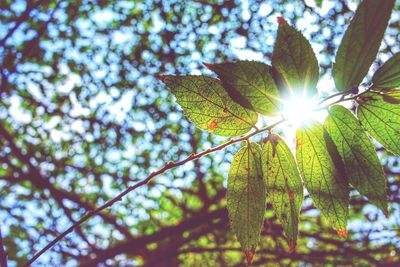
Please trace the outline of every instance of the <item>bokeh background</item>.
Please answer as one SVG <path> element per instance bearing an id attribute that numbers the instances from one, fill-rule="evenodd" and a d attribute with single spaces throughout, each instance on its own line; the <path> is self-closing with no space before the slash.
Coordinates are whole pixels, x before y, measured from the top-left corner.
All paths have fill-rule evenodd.
<path id="1" fill-rule="evenodd" d="M 169 161 L 175 161 L 218 144 L 227 140 L 201 131 L 189 122 L 164 85 L 153 77 L 160 73 L 201 74 L 214 75 L 201 64 L 243 59 L 256 60 L 269 63 L 277 29 L 277 17 L 281 16 L 304 33 L 311 42 L 321 67 L 320 95 L 335 89 L 330 74 L 334 54 L 359 1 L 274 1 L 168 0 L 164 1 L 68 0 L 0 0 L 0 225 L 3 244 L 7 251 L 10 266 L 19 266 L 84 214 L 98 206 Z M 229 228 L 226 209 L 225 193 L 228 165 L 239 146 L 234 146 L 163 174 L 146 186 L 136 190 L 74 231 L 36 261 L 35 266 L 243 266 L 245 261 L 239 245 Z M 290 255 L 280 226 L 269 206 L 255 264 L 262 266 L 374 266 L 386 264 L 400 267 L 400 158 L 387 154 L 377 143 L 377 149 L 386 173 L 390 206 L 389 219 L 356 192 L 352 192 L 348 240 L 340 239 L 306 197 L 303 208 L 297 250 Z M 376 61 L 370 70 L 370 74 L 399 49 L 400 33 L 399 1 L 398 0 Z"/>

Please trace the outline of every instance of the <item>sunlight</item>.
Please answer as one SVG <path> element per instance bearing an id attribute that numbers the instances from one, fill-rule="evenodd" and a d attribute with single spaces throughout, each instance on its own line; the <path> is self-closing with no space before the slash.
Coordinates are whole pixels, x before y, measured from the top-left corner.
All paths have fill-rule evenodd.
<path id="1" fill-rule="evenodd" d="M 295 128 L 299 127 L 305 123 L 311 120 L 316 120 L 320 122 L 324 122 L 323 121 L 327 115 L 327 111 L 323 109 L 321 110 L 317 110 L 321 107 L 318 106 L 319 100 L 316 98 L 310 98 L 303 96 L 295 96 L 285 102 L 282 114 L 285 119 L 286 119 L 288 124 Z"/>
<path id="2" fill-rule="evenodd" d="M 278 126 L 279 132 L 285 137 L 288 142 L 289 147 L 293 150 L 295 149 L 295 141 L 296 130 L 304 124 L 313 120 L 323 123 L 328 114 L 327 110 L 323 108 L 323 105 L 318 105 L 320 100 L 318 97 L 306 97 L 305 95 L 297 96 L 293 96 L 284 100 L 282 98 L 283 105 L 280 113 L 286 121 L 286 122 Z"/>

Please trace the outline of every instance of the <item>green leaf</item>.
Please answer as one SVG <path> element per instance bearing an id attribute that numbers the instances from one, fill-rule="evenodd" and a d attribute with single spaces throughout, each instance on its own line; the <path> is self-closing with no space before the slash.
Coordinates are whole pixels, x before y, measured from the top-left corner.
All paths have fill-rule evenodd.
<path id="1" fill-rule="evenodd" d="M 176 97 L 177 101 L 181 106 L 190 120 L 200 128 L 221 136 L 237 136 L 247 133 L 254 126 L 257 121 L 257 114 L 251 111 L 245 109 L 231 99 L 222 86 L 219 80 L 210 77 L 189 75 L 185 76 L 175 76 L 169 75 L 159 77 L 169 87 L 171 91 Z"/>
<path id="2" fill-rule="evenodd" d="M 400 52 L 394 55 L 379 68 L 375 73 L 372 79 L 374 89 L 375 88 L 389 88 L 400 87 Z"/>
<path id="3" fill-rule="evenodd" d="M 299 172 L 293 155 L 291 151 L 284 141 L 277 135 L 271 134 L 268 138 L 262 149 L 262 165 L 263 175 L 266 183 L 267 199 L 271 203 L 276 214 L 281 222 L 289 243 L 290 250 L 294 249 L 297 240 L 299 215 L 303 200 L 303 187 Z"/>
<path id="4" fill-rule="evenodd" d="M 214 65 L 206 64 L 206 66 L 215 72 L 221 80 L 224 87 L 233 100 L 244 107 L 265 115 L 271 115 L 278 111 L 278 106 L 280 99 L 278 89 L 271 74 L 271 67 L 261 62 L 249 61 L 238 61 L 240 62 L 216 64 Z"/>
<path id="5" fill-rule="evenodd" d="M 311 45 L 303 35 L 293 27 L 289 25 L 284 19 L 279 18 L 279 22 L 278 35 L 275 44 L 272 57 L 272 65 L 275 71 L 276 70 L 275 74 L 280 78 L 275 77 L 275 80 L 279 80 L 278 85 L 284 88 L 279 88 L 284 95 L 288 94 L 297 96 L 302 95 L 311 97 L 317 94 L 316 85 L 319 78 L 319 68 L 317 60 Z"/>
<path id="6" fill-rule="evenodd" d="M 374 146 L 369 138 L 362 128 L 355 116 L 347 109 L 338 105 L 333 105 L 329 111 L 329 115 L 326 120 L 324 126 L 331 137 L 337 148 L 345 167 L 346 173 L 350 183 L 362 194 L 366 196 L 373 203 L 380 208 L 383 212 L 387 213 L 387 200 L 385 176 Z"/>
<path id="7" fill-rule="evenodd" d="M 349 189 L 336 147 L 331 139 L 321 124 L 314 121 L 308 125 L 298 129 L 296 133 L 296 157 L 299 167 L 299 169 L 305 183 L 305 186 L 309 193 L 315 205 L 321 212 L 323 216 L 327 218 L 333 229 L 342 237 L 346 237 L 347 233 L 346 227 L 348 216 L 349 194 Z"/>
<path id="8" fill-rule="evenodd" d="M 235 155 L 230 168 L 228 180 L 227 197 L 227 204 L 228 212 L 232 227 L 248 259 L 254 254 L 260 238 L 260 234 L 263 224 L 263 219 L 265 211 L 266 195 L 264 180 L 263 181 L 261 166 L 261 150 L 259 145 L 255 143 L 252 143 L 240 149 Z"/>
<path id="9" fill-rule="evenodd" d="M 359 104 L 357 111 L 357 115 L 362 125 L 370 134 L 374 138 L 388 150 L 397 155 L 400 155 L 400 90 L 392 89 L 384 89 L 379 92 L 369 91 L 361 95 L 357 100 Z"/>
<path id="10" fill-rule="evenodd" d="M 332 72 L 336 86 L 339 91 L 345 91 L 358 86 L 366 75 L 372 63 L 376 57 L 379 48 L 394 4 L 394 0 L 364 0 L 359 6 L 345 34 L 337 52 Z"/>

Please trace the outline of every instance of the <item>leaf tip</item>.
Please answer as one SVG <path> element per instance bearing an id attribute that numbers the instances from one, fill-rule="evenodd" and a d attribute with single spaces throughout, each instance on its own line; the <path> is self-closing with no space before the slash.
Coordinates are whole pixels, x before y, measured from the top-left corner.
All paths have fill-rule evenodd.
<path id="1" fill-rule="evenodd" d="M 156 73 L 155 78 L 163 82 L 165 81 L 166 76 L 165 75 L 161 75 L 157 74 Z"/>
<path id="2" fill-rule="evenodd" d="M 213 71 L 215 69 L 213 64 L 208 63 L 204 62 L 201 63 L 209 69 Z"/>
<path id="3" fill-rule="evenodd" d="M 386 218 L 389 218 L 389 212 L 387 211 L 385 211 L 383 212 Z"/>
<path id="4" fill-rule="evenodd" d="M 287 21 L 282 17 L 280 15 L 277 19 L 279 25 L 281 25 Z"/>
<path id="5" fill-rule="evenodd" d="M 335 230 L 339 236 L 343 238 L 347 238 L 348 232 L 349 231 L 345 230 L 335 229 Z"/>
<path id="6" fill-rule="evenodd" d="M 250 249 L 252 250 L 244 250 L 244 255 L 245 253 L 247 263 L 248 265 L 252 264 L 254 255 L 255 255 L 255 249 Z"/>
<path id="7" fill-rule="evenodd" d="M 296 247 L 297 244 L 295 240 L 290 239 L 288 243 L 289 245 L 288 253 L 293 253 L 295 251 Z"/>

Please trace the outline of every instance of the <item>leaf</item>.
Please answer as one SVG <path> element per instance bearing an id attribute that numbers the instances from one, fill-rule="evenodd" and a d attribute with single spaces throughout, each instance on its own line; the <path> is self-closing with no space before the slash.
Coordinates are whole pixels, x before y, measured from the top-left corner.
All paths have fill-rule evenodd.
<path id="1" fill-rule="evenodd" d="M 383 212 L 387 212 L 387 200 L 385 176 L 379 159 L 376 153 L 375 147 L 367 135 L 361 127 L 355 116 L 347 109 L 338 105 L 333 105 L 329 111 L 329 115 L 325 121 L 324 126 L 335 144 L 338 150 L 340 156 L 343 161 L 349 182 L 362 194 L 366 196 L 370 201 L 380 208 Z"/>
<path id="2" fill-rule="evenodd" d="M 320 123 L 313 121 L 310 124 L 298 129 L 296 133 L 296 157 L 299 167 L 299 169 L 305 183 L 305 186 L 311 197 L 315 205 L 321 212 L 323 216 L 327 218 L 332 227 L 340 235 L 345 237 L 347 232 L 346 229 L 348 215 L 349 195 L 349 189 L 340 160 L 335 147 L 332 141 Z"/>
<path id="3" fill-rule="evenodd" d="M 259 145 L 255 143 L 250 143 L 249 145 L 240 149 L 234 156 L 230 169 L 228 178 L 227 199 L 227 204 L 228 212 L 232 227 L 238 240 L 248 259 L 251 260 L 259 241 L 264 218 L 266 199 L 265 184 L 262 176 L 261 165 L 261 150 Z"/>
<path id="4" fill-rule="evenodd" d="M 187 115 L 193 123 L 200 128 L 221 136 L 237 136 L 247 133 L 254 126 L 257 121 L 257 114 L 251 111 L 245 109 L 238 104 L 231 100 L 218 80 L 210 77 L 189 75 L 185 76 L 175 76 L 170 75 L 166 76 L 158 76 L 168 86 Z"/>
<path id="5" fill-rule="evenodd" d="M 299 172 L 293 155 L 289 148 L 281 138 L 277 135 L 271 134 L 268 138 L 262 149 L 262 165 L 263 175 L 266 183 L 267 199 L 272 205 L 275 213 L 281 222 L 292 251 L 297 241 L 299 214 L 303 200 L 303 187 Z"/>
<path id="6" fill-rule="evenodd" d="M 204 64 L 217 74 L 226 90 L 233 100 L 244 107 L 265 115 L 271 115 L 278 111 L 278 105 L 280 100 L 278 89 L 271 74 L 271 67 L 261 62 L 249 61 L 238 61 L 240 62 L 216 64 Z"/>
<path id="7" fill-rule="evenodd" d="M 315 55 L 310 44 L 307 40 L 301 33 L 291 26 L 283 19 L 279 18 L 278 23 L 279 21 L 278 35 L 275 44 L 272 57 L 272 65 L 278 77 L 274 77 L 277 81 L 278 85 L 283 81 L 284 88 L 279 88 L 283 94 L 289 94 L 297 96 L 302 95 L 311 97 L 317 93 L 316 87 L 319 77 L 319 66 Z"/>
<path id="8" fill-rule="evenodd" d="M 390 17 L 391 12 L 394 4 L 394 0 L 364 0 L 357 9 L 355 14 L 348 27 L 337 52 L 332 72 L 336 86 L 339 91 L 345 91 L 358 86 L 366 75 L 372 63 L 376 57 L 379 48 Z"/>
<path id="9" fill-rule="evenodd" d="M 389 88 L 400 87 L 400 52 L 394 55 L 387 61 L 377 70 L 373 76 L 372 80 L 374 89 L 375 88 Z"/>
<path id="10" fill-rule="evenodd" d="M 378 92 L 368 91 L 360 96 L 357 100 L 359 104 L 357 111 L 357 115 L 362 125 L 370 134 L 374 138 L 388 150 L 397 155 L 400 155 L 400 90 L 392 89 L 385 89 Z"/>

